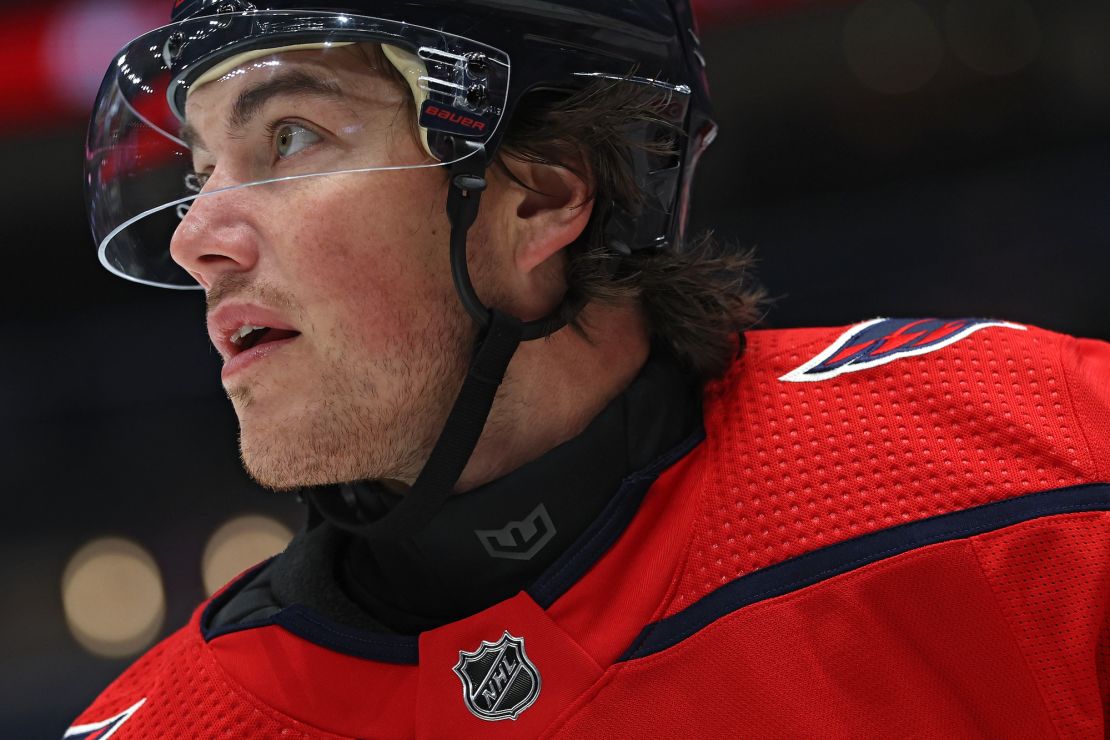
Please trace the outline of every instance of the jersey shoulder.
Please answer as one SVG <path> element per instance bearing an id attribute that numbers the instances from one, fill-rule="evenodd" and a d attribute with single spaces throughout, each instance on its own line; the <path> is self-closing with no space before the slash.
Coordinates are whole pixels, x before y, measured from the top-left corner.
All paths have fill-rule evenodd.
<path id="1" fill-rule="evenodd" d="M 74 720 L 64 737 L 68 740 L 106 736 L 125 738 L 183 737 L 258 737 L 331 738 L 337 737 L 277 712 L 260 702 L 230 677 L 208 649 L 199 622 L 207 602 L 199 607 L 188 624 L 151 649 L 108 686 L 85 711 Z"/>
<path id="2" fill-rule="evenodd" d="M 1110 343 L 1077 338 L 1018 323 L 991 319 L 877 319 L 844 327 L 758 331 L 749 333 L 747 352 L 710 391 L 710 398 L 728 407 L 743 406 L 746 418 L 792 426 L 794 435 L 813 441 L 823 436 L 871 436 L 908 451 L 916 445 L 923 454 L 931 449 L 929 435 L 959 428 L 994 432 L 994 452 L 1000 452 L 1019 438 L 1032 443 L 1045 455 L 1063 454 L 1093 478 L 1110 479 Z M 792 412 L 816 410 L 816 416 Z"/>
<path id="3" fill-rule="evenodd" d="M 697 476 L 702 500 L 671 614 L 734 579 L 833 545 L 904 525 L 1024 497 L 1031 502 L 1079 487 L 1110 481 L 1110 345 L 999 320 L 872 320 L 848 327 L 756 331 L 748 333 L 746 351 L 721 379 L 706 387 L 704 417 L 706 440 Z"/>
<path id="4" fill-rule="evenodd" d="M 124 737 L 134 734 L 139 726 L 151 727 L 151 714 L 165 715 L 166 697 L 174 697 L 178 688 L 175 684 L 181 680 L 186 688 L 194 688 L 193 676 L 204 671 L 198 664 L 202 659 L 197 642 L 193 639 L 191 629 L 185 627 L 172 634 L 153 647 L 115 679 L 72 724 L 65 734 L 66 738 L 96 737 L 108 732 Z M 180 728 L 174 728 L 172 723 L 164 728 L 169 733 Z M 189 691 L 190 698 L 196 699 L 196 691 Z M 166 722 L 163 715 L 159 723 Z"/>

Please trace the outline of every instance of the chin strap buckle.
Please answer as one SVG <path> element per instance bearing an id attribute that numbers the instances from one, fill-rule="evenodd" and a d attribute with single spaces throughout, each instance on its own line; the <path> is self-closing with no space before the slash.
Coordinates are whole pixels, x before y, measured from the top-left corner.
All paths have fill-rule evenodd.
<path id="1" fill-rule="evenodd" d="M 466 198 L 470 197 L 470 193 L 479 193 L 484 192 L 487 186 L 487 182 L 484 177 L 470 174 L 462 174 L 454 177 L 452 181 L 453 187 L 460 192 L 461 197 Z"/>

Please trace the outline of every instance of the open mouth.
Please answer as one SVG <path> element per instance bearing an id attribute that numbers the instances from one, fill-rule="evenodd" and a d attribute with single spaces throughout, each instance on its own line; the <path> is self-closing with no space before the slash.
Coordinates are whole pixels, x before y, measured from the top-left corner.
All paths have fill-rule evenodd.
<path id="1" fill-rule="evenodd" d="M 301 335 L 298 331 L 261 326 L 245 325 L 229 337 L 236 353 L 240 353 L 260 345 L 292 338 Z"/>

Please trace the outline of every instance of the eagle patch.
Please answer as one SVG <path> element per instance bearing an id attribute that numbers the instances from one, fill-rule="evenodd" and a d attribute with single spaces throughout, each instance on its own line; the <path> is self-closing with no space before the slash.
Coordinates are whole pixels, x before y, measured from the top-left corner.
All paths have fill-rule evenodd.
<path id="1" fill-rule="evenodd" d="M 827 348 L 806 363 L 778 379 L 785 382 L 811 382 L 824 380 L 848 373 L 861 371 L 905 357 L 924 354 L 942 349 L 979 330 L 990 327 L 1003 327 L 1019 330 L 1027 330 L 1024 326 L 1008 322 L 982 319 L 894 319 L 878 318 L 853 326 Z"/>

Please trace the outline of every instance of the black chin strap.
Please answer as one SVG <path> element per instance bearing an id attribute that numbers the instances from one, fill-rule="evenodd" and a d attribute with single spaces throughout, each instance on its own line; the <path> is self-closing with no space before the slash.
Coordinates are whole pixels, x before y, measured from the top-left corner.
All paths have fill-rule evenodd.
<path id="1" fill-rule="evenodd" d="M 375 521 L 366 521 L 357 508 L 350 505 L 334 490 L 313 490 L 307 493 L 308 500 L 326 520 L 346 530 L 374 539 L 403 539 L 423 529 L 439 511 L 466 465 L 480 436 L 506 369 L 521 340 L 521 322 L 513 317 L 494 311 L 444 428 L 419 476 L 411 488 L 392 509 Z"/>
<path id="2" fill-rule="evenodd" d="M 451 185 L 447 203 L 447 211 L 451 226 L 450 253 L 453 278 L 462 303 L 482 328 L 468 372 L 444 427 L 423 469 L 412 487 L 391 510 L 373 521 L 333 490 L 311 489 L 304 494 L 311 508 L 324 519 L 341 528 L 367 538 L 397 540 L 409 537 L 424 528 L 436 515 L 452 492 L 478 441 L 507 368 L 520 342 L 548 335 L 563 325 L 555 316 L 528 322 L 485 307 L 477 296 L 470 279 L 466 258 L 467 232 L 477 218 L 482 192 L 486 189 L 485 170 L 487 163 L 484 147 L 467 142 L 463 144 L 472 152 L 451 165 Z M 310 511 L 310 523 L 316 515 Z"/>
<path id="3" fill-rule="evenodd" d="M 451 168 L 451 188 L 448 196 L 447 211 L 452 226 L 451 239 L 451 263 L 453 280 L 461 302 L 474 319 L 484 328 L 489 326 L 494 312 L 486 307 L 477 295 L 470 278 L 466 256 L 467 232 L 477 218 L 481 194 L 487 187 L 485 176 L 487 161 L 483 146 L 469 143 L 463 143 L 475 152 L 456 162 Z M 550 335 L 564 326 L 565 322 L 557 311 L 546 317 L 521 323 L 521 341 L 528 341 Z"/>

